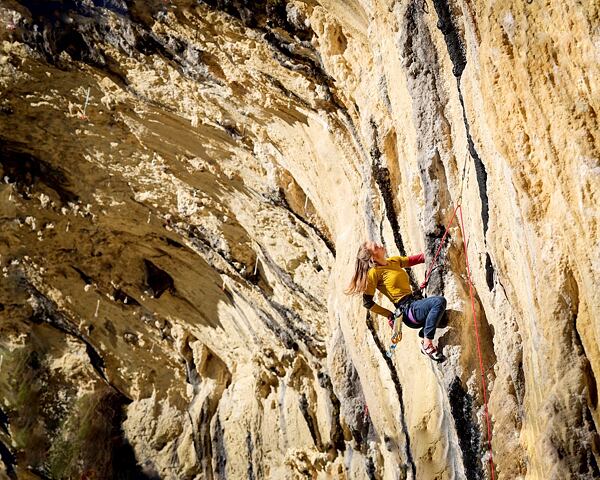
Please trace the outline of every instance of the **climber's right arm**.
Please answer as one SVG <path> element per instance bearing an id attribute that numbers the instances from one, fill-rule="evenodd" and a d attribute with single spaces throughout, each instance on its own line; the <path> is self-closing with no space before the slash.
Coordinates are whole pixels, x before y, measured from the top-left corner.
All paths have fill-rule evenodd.
<path id="1" fill-rule="evenodd" d="M 389 319 L 393 314 L 391 311 L 379 305 L 374 302 L 374 295 L 369 295 L 365 293 L 363 296 L 363 306 L 372 312 L 383 316 Z"/>
<path id="2" fill-rule="evenodd" d="M 382 307 L 374 302 L 374 296 L 377 286 L 378 282 L 378 278 L 375 269 L 370 269 L 367 274 L 367 281 L 365 290 L 363 293 L 363 304 L 368 310 L 372 312 L 383 316 L 389 319 L 394 314 L 387 309 Z"/>

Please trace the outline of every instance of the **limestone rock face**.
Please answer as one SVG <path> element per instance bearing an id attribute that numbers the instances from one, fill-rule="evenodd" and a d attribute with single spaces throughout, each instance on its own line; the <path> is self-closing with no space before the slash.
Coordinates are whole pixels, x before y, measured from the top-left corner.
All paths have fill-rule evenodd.
<path id="1" fill-rule="evenodd" d="M 0 8 L 0 476 L 12 478 L 319 479 L 600 479 L 598 388 L 600 321 L 600 128 L 600 5 L 596 2 L 505 2 L 458 0 L 270 0 L 262 3 L 245 0 L 71 0 L 43 2 L 4 0 Z M 360 298 L 345 296 L 358 246 L 368 238 L 384 242 L 390 255 L 426 252 L 427 264 L 410 269 L 414 288 L 422 281 L 450 221 L 449 235 L 425 293 L 447 297 L 448 321 L 436 336 L 448 360 L 436 365 L 420 353 L 417 334 L 411 329 L 388 358 L 389 328 L 384 318 L 367 315 Z"/>

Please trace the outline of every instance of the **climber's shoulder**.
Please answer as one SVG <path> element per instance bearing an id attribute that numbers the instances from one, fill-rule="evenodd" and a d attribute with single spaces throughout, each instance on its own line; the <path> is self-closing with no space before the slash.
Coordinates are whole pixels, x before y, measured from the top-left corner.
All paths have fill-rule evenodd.
<path id="1" fill-rule="evenodd" d="M 395 256 L 387 258 L 387 262 L 393 266 L 398 266 L 402 268 L 406 267 L 408 264 L 408 257 L 402 256 Z"/>

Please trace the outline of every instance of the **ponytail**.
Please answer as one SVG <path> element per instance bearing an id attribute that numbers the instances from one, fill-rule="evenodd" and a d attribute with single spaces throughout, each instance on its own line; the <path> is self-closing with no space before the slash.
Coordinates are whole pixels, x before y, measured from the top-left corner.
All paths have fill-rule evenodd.
<path id="1" fill-rule="evenodd" d="M 368 274 L 369 269 L 376 265 L 375 264 L 371 252 L 368 248 L 368 242 L 364 242 L 359 248 L 357 253 L 354 274 L 350 283 L 344 292 L 347 295 L 357 295 L 365 292 L 366 288 L 367 288 Z"/>

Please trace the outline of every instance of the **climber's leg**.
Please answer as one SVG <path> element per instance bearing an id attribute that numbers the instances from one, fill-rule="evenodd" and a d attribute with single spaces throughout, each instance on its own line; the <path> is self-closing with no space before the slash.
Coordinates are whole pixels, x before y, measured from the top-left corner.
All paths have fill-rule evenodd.
<path id="1" fill-rule="evenodd" d="M 446 305 L 446 298 L 439 296 L 435 296 L 416 301 L 411 304 L 411 309 L 413 317 L 418 323 L 424 323 L 423 331 L 425 339 L 433 340 L 438 323 L 444 313 Z M 425 342 L 429 344 L 431 342 Z"/>

